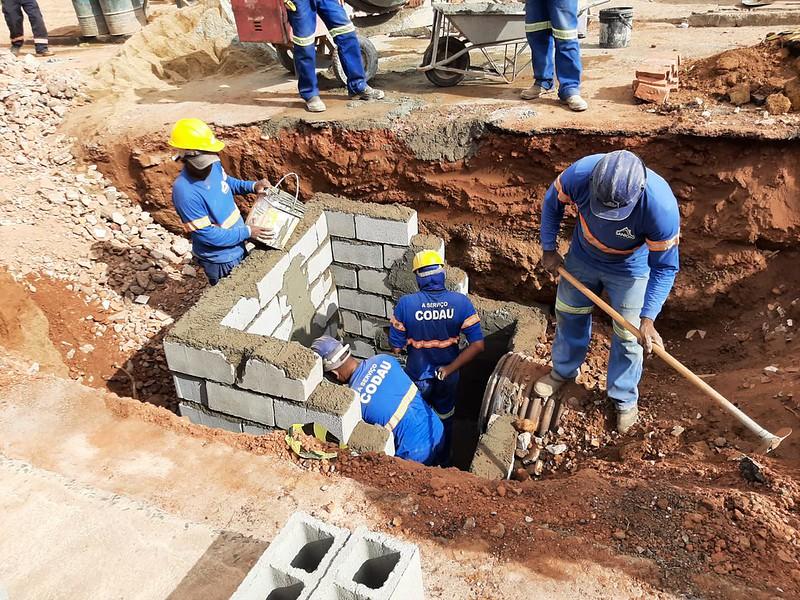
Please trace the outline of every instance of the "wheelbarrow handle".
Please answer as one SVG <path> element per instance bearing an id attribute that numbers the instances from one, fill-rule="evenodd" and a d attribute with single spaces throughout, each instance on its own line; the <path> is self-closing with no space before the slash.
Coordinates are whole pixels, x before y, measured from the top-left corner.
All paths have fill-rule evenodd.
<path id="1" fill-rule="evenodd" d="M 777 448 L 781 441 L 791 433 L 791 429 L 780 429 L 776 435 L 766 430 L 673 356 L 665 348 L 655 343 L 652 350 L 663 360 L 696 387 L 713 399 L 725 410 L 763 442 L 759 450 L 763 452 L 768 452 Z M 559 267 L 558 272 L 565 279 L 611 317 L 617 324 L 625 329 L 641 341 L 640 331 L 611 306 L 562 267 Z"/>

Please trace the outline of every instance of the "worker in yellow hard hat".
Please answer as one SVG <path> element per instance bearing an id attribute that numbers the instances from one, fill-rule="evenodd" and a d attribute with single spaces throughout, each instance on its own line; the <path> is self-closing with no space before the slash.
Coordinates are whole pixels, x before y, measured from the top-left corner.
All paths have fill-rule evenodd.
<path id="1" fill-rule="evenodd" d="M 395 352 L 399 353 L 405 348 L 408 353 L 406 371 L 417 386 L 422 396 L 432 407 L 442 421 L 445 432 L 445 455 L 449 457 L 452 432 L 452 424 L 458 392 L 459 370 L 469 363 L 484 350 L 485 344 L 479 316 L 469 298 L 463 293 L 446 290 L 444 260 L 438 252 L 425 249 L 414 256 L 412 266 L 420 291 L 400 298 L 391 317 L 389 341 Z M 462 334 L 468 345 L 462 352 L 459 344 Z"/>
<path id="2" fill-rule="evenodd" d="M 245 224 L 234 201 L 233 195 L 260 193 L 269 183 L 265 178 L 259 181 L 243 181 L 227 175 L 220 162 L 219 153 L 226 145 L 215 137 L 207 123 L 195 118 L 186 118 L 175 122 L 169 142 L 170 146 L 179 150 L 175 160 L 183 161 L 183 168 L 173 185 L 172 198 L 175 208 L 192 240 L 193 254 L 206 273 L 210 283 L 214 285 L 231 271 L 247 255 L 244 243 L 248 238 L 270 243 L 274 234 L 272 230 Z"/>

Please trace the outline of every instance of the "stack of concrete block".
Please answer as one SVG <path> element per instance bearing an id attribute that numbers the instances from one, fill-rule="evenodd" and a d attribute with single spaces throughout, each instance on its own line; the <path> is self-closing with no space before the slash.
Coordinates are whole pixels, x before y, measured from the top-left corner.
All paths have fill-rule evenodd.
<path id="1" fill-rule="evenodd" d="M 346 530 L 334 527 L 303 513 L 294 513 L 275 539 L 248 574 L 230 600 L 262 600 L 267 597 L 282 600 L 424 600 L 424 592 L 419 551 L 416 546 L 387 535 L 370 531 L 363 527 L 357 528 L 353 534 Z"/>
<path id="2" fill-rule="evenodd" d="M 636 71 L 636 76 L 632 85 L 635 97 L 646 102 L 663 103 L 667 100 L 671 91 L 677 91 L 679 84 L 679 68 L 681 64 L 681 58 L 679 54 L 674 57 L 649 59 L 640 64 Z"/>

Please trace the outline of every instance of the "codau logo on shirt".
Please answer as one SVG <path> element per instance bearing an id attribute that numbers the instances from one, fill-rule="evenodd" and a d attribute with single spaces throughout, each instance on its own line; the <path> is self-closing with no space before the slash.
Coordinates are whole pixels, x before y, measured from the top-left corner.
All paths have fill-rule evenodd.
<path id="1" fill-rule="evenodd" d="M 441 302 L 431 302 L 422 304 L 420 308 L 428 310 L 419 310 L 415 312 L 415 319 L 418 321 L 426 321 L 446 319 L 450 319 L 454 318 L 454 309 L 449 307 L 449 303 L 445 301 Z"/>
<path id="2" fill-rule="evenodd" d="M 620 229 L 615 232 L 617 236 L 628 239 L 632 240 L 636 239 L 633 233 L 629 227 L 625 227 Z"/>
<path id="3" fill-rule="evenodd" d="M 361 403 L 368 404 L 388 374 L 392 366 L 388 361 L 384 360 L 379 364 L 375 364 L 371 365 L 368 371 L 359 383 L 358 388 Z"/>

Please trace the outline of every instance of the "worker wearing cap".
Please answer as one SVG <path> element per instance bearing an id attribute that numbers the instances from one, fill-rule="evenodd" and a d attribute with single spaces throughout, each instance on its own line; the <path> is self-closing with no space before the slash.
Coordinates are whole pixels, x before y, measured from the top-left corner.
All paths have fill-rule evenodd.
<path id="1" fill-rule="evenodd" d="M 479 316 L 466 294 L 447 290 L 445 286 L 444 262 L 438 251 L 426 250 L 415 254 L 412 265 L 420 292 L 400 297 L 390 321 L 389 342 L 396 353 L 407 347 L 408 357 L 406 370 L 419 389 L 423 397 L 433 408 L 441 419 L 445 427 L 446 447 L 449 452 L 452 423 L 457 397 L 460 369 L 472 361 L 485 347 Z M 469 345 L 462 353 L 458 347 L 462 333 Z"/>
<path id="2" fill-rule="evenodd" d="M 218 140 L 207 124 L 197 118 L 180 119 L 173 127 L 169 144 L 180 151 L 176 159 L 183 161 L 183 169 L 173 184 L 172 201 L 184 225 L 184 229 L 191 234 L 193 254 L 204 270 L 212 286 L 228 274 L 246 255 L 245 242 L 249 237 L 269 244 L 273 234 L 271 229 L 245 224 L 233 199 L 234 195 L 258 193 L 269 183 L 265 180 L 257 181 L 244 181 L 228 176 L 222 167 L 218 154 L 224 147 L 224 143 Z"/>
<path id="3" fill-rule="evenodd" d="M 359 40 L 354 26 L 339 0 L 284 0 L 292 30 L 293 52 L 295 69 L 298 79 L 298 88 L 300 95 L 306 103 L 307 110 L 311 112 L 322 112 L 326 110 L 326 106 L 320 98 L 316 69 L 316 42 L 317 14 L 323 22 L 335 43 L 347 81 L 347 89 L 350 97 L 368 101 L 381 99 L 385 96 L 383 91 L 372 88 L 367 84 Z"/>
<path id="4" fill-rule="evenodd" d="M 587 110 L 588 105 L 580 94 L 582 67 L 578 37 L 578 22 L 579 0 L 526 0 L 525 8 L 525 29 L 528 42 L 531 49 L 534 75 L 534 84 L 520 94 L 524 100 L 538 99 L 551 93 L 554 87 L 554 77 L 558 78 L 558 98 L 572 110 L 578 112 Z"/>
<path id="5" fill-rule="evenodd" d="M 565 269 L 596 294 L 606 291 L 614 309 L 640 329 L 641 345 L 633 334 L 614 323 L 607 378 L 607 394 L 617 408 L 617 431 L 625 434 L 638 420 L 638 383 L 642 374 L 643 349 L 650 354 L 653 344 L 664 345 L 653 324 L 672 288 L 679 265 L 678 249 L 680 218 L 676 199 L 666 181 L 644 165 L 639 157 L 629 151 L 622 150 L 604 154 L 597 154 L 578 160 L 559 175 L 546 194 L 542 211 L 541 232 L 544 268 L 555 275 L 563 262 L 556 250 L 556 240 L 566 205 L 575 205 L 578 217 L 569 251 L 564 262 Z M 567 381 L 576 377 L 585 357 L 590 339 L 593 302 L 563 278 L 558 285 L 555 308 L 557 325 L 552 352 L 553 370 L 535 383 L 534 391 L 540 396 L 549 397 Z"/>
<path id="6" fill-rule="evenodd" d="M 324 372 L 357 392 L 361 403 L 362 418 L 365 422 L 383 427 L 394 434 L 395 456 L 429 465 L 438 464 L 443 446 L 443 426 L 434 412 L 423 400 L 417 388 L 394 357 L 382 353 L 360 362 L 351 355 L 349 346 L 329 336 L 322 336 L 313 341 L 312 348 L 322 359 Z"/>

